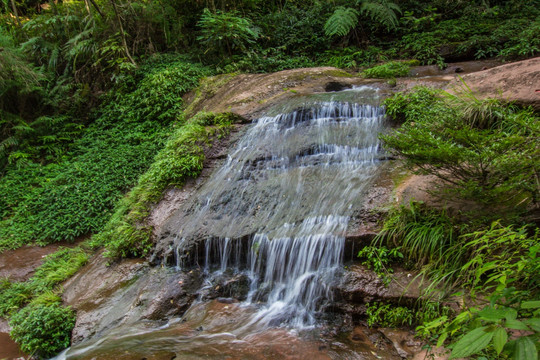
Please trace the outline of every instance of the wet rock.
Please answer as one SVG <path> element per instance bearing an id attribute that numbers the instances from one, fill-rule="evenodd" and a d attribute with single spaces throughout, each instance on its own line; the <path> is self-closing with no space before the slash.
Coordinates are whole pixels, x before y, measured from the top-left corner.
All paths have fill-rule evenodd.
<path id="1" fill-rule="evenodd" d="M 102 333 L 115 326 L 123 324 L 130 324 L 142 319 L 165 320 L 172 316 L 181 315 L 191 304 L 196 297 L 196 290 L 202 285 L 197 272 L 193 271 L 187 274 L 179 273 L 170 268 L 150 267 L 141 259 L 128 260 L 108 266 L 107 261 L 99 253 L 80 271 L 63 285 L 65 290 L 63 297 L 65 303 L 77 311 L 77 319 L 72 335 L 72 342 L 77 343 Z"/>
<path id="2" fill-rule="evenodd" d="M 171 317 L 182 315 L 197 297 L 196 293 L 202 281 L 201 277 L 192 275 L 194 274 L 178 273 L 167 278 L 162 287 L 162 289 L 156 293 L 144 313 L 143 318 L 151 320 L 166 320 Z"/>
<path id="3" fill-rule="evenodd" d="M 414 332 L 400 329 L 383 328 L 379 330 L 387 339 L 391 341 L 394 347 L 398 353 L 402 358 L 409 358 L 421 350 L 423 343 L 414 339 Z"/>
<path id="4" fill-rule="evenodd" d="M 352 85 L 348 83 L 344 83 L 335 81 L 330 81 L 332 82 L 329 82 L 325 85 L 324 90 L 327 92 L 334 92 L 352 88 Z"/>
<path id="5" fill-rule="evenodd" d="M 403 304 L 413 304 L 420 296 L 419 280 L 415 280 L 415 273 L 410 273 L 406 271 L 398 269 L 391 275 L 392 280 L 387 287 L 377 274 L 363 266 L 359 265 L 353 265 L 344 274 L 340 283 L 337 288 L 338 294 L 340 300 L 336 303 L 336 307 L 343 312 L 349 313 L 355 316 L 360 316 L 365 314 L 365 304 L 375 301 L 396 303 Z"/>
<path id="6" fill-rule="evenodd" d="M 225 276 L 219 279 L 217 279 L 213 282 L 213 286 L 205 298 L 211 299 L 228 298 L 232 298 L 241 301 L 246 300 L 249 289 L 249 279 L 246 275 L 242 274 L 237 274 L 230 278 Z"/>

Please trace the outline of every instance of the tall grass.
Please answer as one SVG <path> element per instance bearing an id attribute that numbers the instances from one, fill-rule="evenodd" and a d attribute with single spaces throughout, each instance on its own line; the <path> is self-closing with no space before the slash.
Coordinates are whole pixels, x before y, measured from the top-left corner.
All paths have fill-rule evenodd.
<path id="1" fill-rule="evenodd" d="M 401 206 L 390 211 L 389 215 L 385 221 L 382 229 L 376 237 L 375 242 L 385 242 L 393 246 L 401 246 L 400 251 L 404 254 L 406 258 L 418 264 L 424 264 L 442 257 L 448 247 L 454 243 L 456 238 L 456 233 L 455 228 L 450 219 L 445 212 L 441 212 L 427 208 L 423 203 L 411 202 L 409 207 Z"/>

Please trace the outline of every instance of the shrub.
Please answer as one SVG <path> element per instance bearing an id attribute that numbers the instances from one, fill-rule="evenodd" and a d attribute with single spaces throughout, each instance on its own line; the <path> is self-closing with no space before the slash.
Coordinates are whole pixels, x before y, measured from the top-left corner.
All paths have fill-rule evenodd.
<path id="1" fill-rule="evenodd" d="M 379 244 L 385 242 L 391 246 L 399 246 L 400 252 L 404 255 L 407 260 L 420 264 L 425 264 L 432 260 L 439 259 L 450 245 L 454 243 L 456 236 L 454 226 L 450 218 L 443 212 L 430 209 L 421 203 L 411 202 L 409 207 L 401 206 L 390 211 L 385 221 L 381 230 L 375 238 L 374 242 Z"/>
<path id="2" fill-rule="evenodd" d="M 449 96 L 421 87 L 417 92 L 409 95 L 398 95 L 385 101 L 389 114 L 404 121 L 403 125 L 390 134 L 381 136 L 385 145 L 390 151 L 404 159 L 406 165 L 417 173 L 435 175 L 448 185 L 447 189 L 453 196 L 457 195 L 464 199 L 474 200 L 478 203 L 497 205 L 490 208 L 490 212 L 499 212 L 511 209 L 522 210 L 528 205 L 537 202 L 540 194 L 537 182 L 540 166 L 540 150 L 537 145 L 537 140 L 540 135 L 540 122 L 537 115 L 530 109 L 522 109 L 504 105 L 497 101 L 489 99 L 483 100 L 477 99 L 470 91 L 458 96 Z"/>
<path id="3" fill-rule="evenodd" d="M 210 52 L 218 53 L 221 55 L 231 55 L 240 51 L 246 51 L 247 46 L 254 43 L 259 36 L 259 30 L 254 28 L 250 20 L 239 16 L 236 12 L 225 12 L 217 11 L 213 13 L 206 8 L 204 10 L 198 25 L 201 29 L 201 35 L 197 37 L 201 45 L 206 46 L 205 53 Z"/>
<path id="4" fill-rule="evenodd" d="M 367 246 L 360 250 L 357 256 L 362 259 L 365 259 L 362 264 L 373 270 L 383 281 L 386 284 L 390 283 L 391 279 L 389 275 L 393 272 L 392 268 L 387 267 L 390 263 L 403 258 L 403 254 L 399 251 L 400 247 L 389 249 L 385 246 Z"/>
<path id="5" fill-rule="evenodd" d="M 46 305 L 38 304 L 28 306 L 14 315 L 9 322 L 12 329 L 10 335 L 20 346 L 24 352 L 37 355 L 41 357 L 48 357 L 52 356 L 61 350 L 69 346 L 70 340 L 71 332 L 75 324 L 75 314 L 71 309 L 63 307 L 57 303 L 53 305 Z"/>
<path id="6" fill-rule="evenodd" d="M 410 64 L 406 62 L 391 61 L 387 63 L 370 68 L 363 71 L 362 75 L 367 78 L 388 78 L 403 77 L 408 75 L 410 70 Z"/>
<path id="7" fill-rule="evenodd" d="M 366 307 L 367 322 L 370 327 L 375 325 L 383 327 L 394 327 L 411 326 L 416 324 L 420 324 L 424 322 L 430 322 L 442 316 L 448 317 L 451 313 L 451 308 L 442 306 L 435 302 L 422 300 L 418 302 L 417 305 L 411 308 L 389 304 L 377 303 L 368 303 Z"/>

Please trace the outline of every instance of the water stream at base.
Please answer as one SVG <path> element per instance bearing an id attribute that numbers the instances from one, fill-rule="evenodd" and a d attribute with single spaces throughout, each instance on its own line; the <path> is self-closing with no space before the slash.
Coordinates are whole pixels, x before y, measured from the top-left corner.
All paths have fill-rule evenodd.
<path id="1" fill-rule="evenodd" d="M 378 95 L 374 89 L 362 88 L 327 96 L 335 96 L 325 100 L 318 97 L 293 111 L 261 118 L 252 125 L 234 147 L 224 164 L 205 183 L 186 207 L 171 240 L 164 246 L 163 265 L 175 264 L 179 272 L 196 266 L 201 267 L 208 278 L 207 287 L 211 289 L 211 279 L 226 274 L 242 274 L 250 280 L 245 302 L 232 305 L 221 305 L 204 300 L 205 288 L 200 290 L 201 297 L 181 319 L 173 319 L 164 327 L 156 328 L 145 321 L 127 328 L 116 329 L 106 336 L 74 347 L 60 358 L 91 358 L 93 354 L 121 349 L 135 353 L 173 353 L 183 359 L 205 357 L 218 357 L 249 349 L 253 354 L 241 358 L 265 358 L 262 342 L 284 340 L 283 354 L 287 352 L 285 344 L 310 347 L 311 342 L 298 340 L 298 331 L 316 331 L 321 313 L 333 302 L 333 288 L 343 267 L 343 250 L 349 218 L 362 203 L 368 186 L 377 175 L 382 154 L 377 136 L 384 129 L 384 109 L 378 105 Z M 204 335 L 193 331 L 198 327 L 204 328 Z M 221 313 L 212 312 L 215 306 L 221 306 Z M 358 104 L 351 99 L 363 99 Z M 325 358 L 336 358 L 326 353 Z"/>

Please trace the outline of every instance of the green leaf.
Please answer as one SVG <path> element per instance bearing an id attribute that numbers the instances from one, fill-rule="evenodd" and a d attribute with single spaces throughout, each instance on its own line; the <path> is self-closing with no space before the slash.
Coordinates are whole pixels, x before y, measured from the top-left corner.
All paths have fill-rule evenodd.
<path id="1" fill-rule="evenodd" d="M 486 307 L 478 313 L 478 316 L 482 319 L 489 321 L 497 321 L 505 318 L 510 315 L 510 313 L 509 309 L 497 309 L 489 307 Z"/>
<path id="2" fill-rule="evenodd" d="M 493 344 L 496 351 L 498 355 L 499 355 L 507 342 L 508 338 L 507 332 L 502 328 L 501 329 L 500 327 L 495 330 L 493 340 Z"/>
<path id="3" fill-rule="evenodd" d="M 525 323 L 532 329 L 537 332 L 540 332 L 540 319 L 538 318 L 530 318 L 532 319 L 528 319 L 524 320 L 524 324 Z"/>
<path id="4" fill-rule="evenodd" d="M 533 309 L 540 308 L 540 301 L 526 301 L 522 303 L 521 306 L 522 309 Z"/>
<path id="5" fill-rule="evenodd" d="M 538 360 L 538 353 L 536 347 L 534 343 L 530 337 L 520 337 L 516 342 L 516 346 L 514 355 L 513 359 L 518 360 Z"/>
<path id="6" fill-rule="evenodd" d="M 437 347 L 441 347 L 444 343 L 444 342 L 447 338 L 448 337 L 448 333 L 443 333 L 439 338 L 437 342 Z"/>
<path id="7" fill-rule="evenodd" d="M 505 327 L 512 329 L 521 330 L 530 330 L 523 322 L 513 319 L 507 319 L 506 324 L 505 322 Z"/>
<path id="8" fill-rule="evenodd" d="M 453 349 L 451 355 L 450 359 L 467 357 L 471 355 L 475 354 L 487 347 L 494 335 L 494 332 L 486 332 L 488 327 L 486 325 L 485 327 L 477 328 L 473 330 L 465 335 L 455 344 Z"/>

